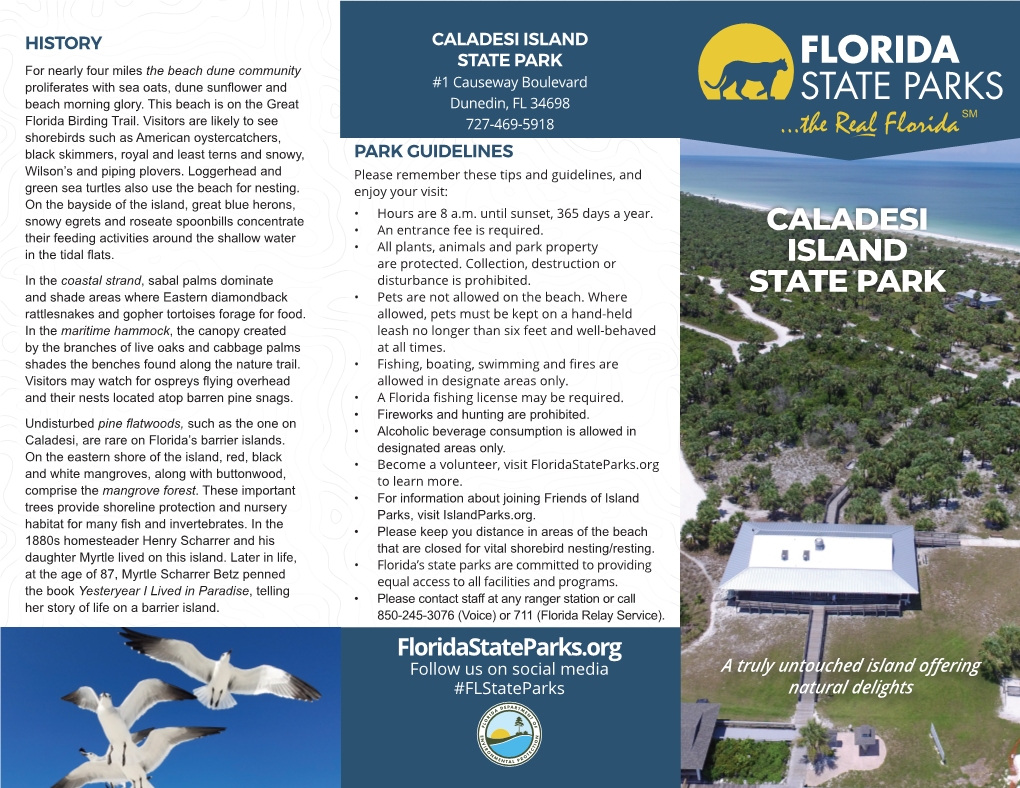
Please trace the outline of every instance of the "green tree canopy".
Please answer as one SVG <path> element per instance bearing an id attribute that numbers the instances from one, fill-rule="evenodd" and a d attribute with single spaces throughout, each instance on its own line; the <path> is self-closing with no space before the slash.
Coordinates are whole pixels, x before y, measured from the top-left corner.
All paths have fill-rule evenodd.
<path id="1" fill-rule="evenodd" d="M 984 639 L 978 654 L 981 661 L 980 672 L 986 678 L 997 683 L 1006 677 L 1012 676 L 1015 672 L 1020 671 L 1020 626 L 1013 624 L 1007 624 L 1002 626 L 992 635 Z"/>

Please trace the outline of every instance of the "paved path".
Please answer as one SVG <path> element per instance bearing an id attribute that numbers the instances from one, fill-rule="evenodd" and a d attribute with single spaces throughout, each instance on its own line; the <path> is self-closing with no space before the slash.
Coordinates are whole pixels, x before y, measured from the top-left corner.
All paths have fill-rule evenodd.
<path id="1" fill-rule="evenodd" d="M 788 328 L 774 321 L 768 319 L 754 312 L 752 307 L 747 301 L 727 293 L 727 297 L 737 306 L 745 318 L 765 326 L 772 330 L 778 338 L 766 343 L 765 347 L 759 352 L 768 352 L 774 344 L 781 347 L 803 336 L 792 334 Z M 731 339 L 689 323 L 679 321 L 681 326 L 721 341 L 728 346 L 736 359 L 740 360 L 738 349 L 741 342 Z M 721 284 L 721 278 L 708 278 L 709 283 L 717 293 L 721 294 L 725 292 Z M 698 277 L 704 280 L 706 277 Z"/>
<path id="2" fill-rule="evenodd" d="M 705 567 L 698 559 L 681 549 L 681 555 L 696 565 L 708 582 L 711 595 L 705 602 L 708 606 L 708 612 L 709 618 L 708 625 L 704 632 L 691 642 L 685 647 L 681 649 L 681 654 L 686 652 L 701 642 L 710 638 L 715 631 L 716 626 L 714 609 L 716 602 L 714 597 L 715 589 L 715 583 Z"/>
<path id="3" fill-rule="evenodd" d="M 843 732 L 840 737 L 844 745 L 835 750 L 835 759 L 829 759 L 820 773 L 809 770 L 807 786 L 818 786 L 844 773 L 852 771 L 868 771 L 880 768 L 887 758 L 887 747 L 882 737 L 876 737 L 878 746 L 877 753 L 861 756 L 858 747 L 853 744 L 853 733 Z"/>
<path id="4" fill-rule="evenodd" d="M 718 739 L 751 739 L 757 741 L 792 741 L 797 735 L 795 730 L 787 728 L 759 728 L 724 725 L 718 725 L 714 731 L 713 738 Z"/>
<path id="5" fill-rule="evenodd" d="M 739 361 L 740 359 L 738 348 L 741 343 L 727 338 L 692 324 L 681 321 L 678 322 L 683 327 L 718 340 L 729 346 L 735 358 Z"/>
<path id="6" fill-rule="evenodd" d="M 744 317 L 767 327 L 776 334 L 777 339 L 767 343 L 769 347 L 773 344 L 777 344 L 781 347 L 793 341 L 802 337 L 802 335 L 793 335 L 788 328 L 774 321 L 768 319 L 754 312 L 752 306 L 746 301 L 727 292 L 726 297 L 737 305 Z M 723 294 L 724 290 L 722 286 L 721 278 L 709 278 L 709 283 L 718 294 Z"/>
<path id="7" fill-rule="evenodd" d="M 991 547 L 1020 549 L 1020 540 L 1008 540 L 1001 537 L 979 538 L 971 538 L 961 537 L 960 544 L 965 547 Z"/>

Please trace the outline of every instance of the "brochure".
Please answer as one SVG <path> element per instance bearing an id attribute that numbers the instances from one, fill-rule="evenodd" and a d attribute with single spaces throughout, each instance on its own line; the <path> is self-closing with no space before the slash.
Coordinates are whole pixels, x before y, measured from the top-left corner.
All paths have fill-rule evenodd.
<path id="1" fill-rule="evenodd" d="M 848 788 L 1015 787 L 1020 779 L 1020 100 L 1011 63 L 1020 8 L 1015 2 L 393 2 L 342 0 L 93 3 L 2 3 L 0 177 L 6 185 L 0 291 L 0 779 L 6 786 L 339 785 L 842 786 Z"/>

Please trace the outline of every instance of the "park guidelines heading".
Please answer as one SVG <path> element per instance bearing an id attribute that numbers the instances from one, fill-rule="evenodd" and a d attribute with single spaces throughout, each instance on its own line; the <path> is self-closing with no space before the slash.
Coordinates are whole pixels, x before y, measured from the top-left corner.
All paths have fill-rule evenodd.
<path id="1" fill-rule="evenodd" d="M 792 231 L 799 229 L 814 231 L 831 231 L 843 229 L 861 233 L 878 229 L 885 231 L 927 231 L 927 208 L 881 209 L 857 208 L 852 219 L 849 209 L 840 207 L 831 221 L 824 220 L 820 208 L 812 208 L 811 219 L 806 209 L 797 207 L 793 212 L 792 219 L 784 219 L 792 213 L 785 208 L 773 208 L 767 215 L 768 226 L 775 231 Z M 897 238 L 862 237 L 855 239 L 843 238 L 835 254 L 827 254 L 825 238 L 788 238 L 788 262 L 834 262 L 849 260 L 855 262 L 875 261 L 893 263 L 903 260 L 909 251 L 906 242 Z M 774 292 L 847 292 L 846 278 L 850 273 L 847 269 L 826 268 L 822 269 L 757 269 L 750 272 L 751 292 L 760 293 L 770 289 L 769 276 Z M 928 292 L 946 292 L 939 281 L 945 270 L 889 269 L 880 272 L 869 269 L 857 269 L 857 293 L 875 287 L 876 292 Z M 809 283 L 807 277 L 813 277 L 813 285 Z"/>

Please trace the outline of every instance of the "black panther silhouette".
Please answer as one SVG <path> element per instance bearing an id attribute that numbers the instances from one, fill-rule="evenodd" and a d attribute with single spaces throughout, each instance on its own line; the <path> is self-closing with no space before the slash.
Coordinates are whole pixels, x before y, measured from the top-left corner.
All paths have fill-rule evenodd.
<path id="1" fill-rule="evenodd" d="M 712 90 L 719 89 L 720 99 L 726 99 L 723 92 L 729 84 L 735 83 L 737 98 L 743 98 L 742 92 L 747 82 L 760 82 L 764 88 L 755 95 L 759 96 L 765 94 L 767 99 L 772 98 L 771 93 L 773 84 L 779 72 L 788 70 L 788 64 L 784 58 L 773 62 L 752 63 L 743 61 L 732 61 L 724 66 L 719 84 L 713 86 L 705 80 L 705 85 Z"/>

